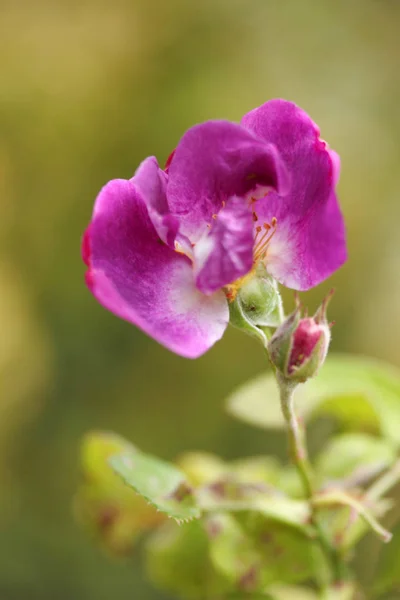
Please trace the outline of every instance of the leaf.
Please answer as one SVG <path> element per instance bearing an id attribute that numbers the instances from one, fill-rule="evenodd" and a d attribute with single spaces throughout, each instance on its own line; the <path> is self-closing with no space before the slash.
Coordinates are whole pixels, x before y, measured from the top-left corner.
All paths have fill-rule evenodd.
<path id="1" fill-rule="evenodd" d="M 202 523 L 198 521 L 193 521 L 183 527 L 178 527 L 175 523 L 168 521 L 148 538 L 145 548 L 146 567 L 149 577 L 155 585 L 164 591 L 168 591 L 185 599 L 202 599 L 206 597 L 219 597 L 224 593 L 232 590 L 230 583 L 215 568 L 209 556 L 209 540 Z"/>
<path id="2" fill-rule="evenodd" d="M 225 597 L 225 600 L 276 600 L 275 597 L 271 596 L 270 594 L 257 594 L 259 593 L 253 594 L 240 593 L 236 594 L 236 593 Z M 296 598 L 293 598 L 293 600 L 296 600 Z"/>
<path id="3" fill-rule="evenodd" d="M 285 426 L 280 407 L 279 392 L 275 378 L 273 374 L 269 373 L 260 375 L 236 389 L 228 398 L 226 406 L 229 413 L 236 418 L 254 426 L 269 429 L 281 429 Z"/>
<path id="4" fill-rule="evenodd" d="M 385 436 L 398 447 L 400 443 L 398 432 L 398 424 L 400 420 L 400 374 L 397 369 L 376 360 L 350 355 L 330 355 L 317 377 L 298 387 L 296 391 L 296 402 L 297 412 L 307 421 L 322 415 L 333 416 L 339 421 L 344 429 L 361 429 L 375 434 L 380 433 Z M 273 373 L 261 375 L 237 389 L 227 400 L 227 410 L 233 416 L 249 424 L 266 429 L 280 429 L 285 427 L 280 408 L 279 393 Z"/>
<path id="5" fill-rule="evenodd" d="M 304 580 L 314 575 L 316 566 L 315 557 L 319 551 L 314 542 L 295 529 L 271 520 L 264 519 L 246 526 L 228 514 L 217 514 L 209 517 L 208 522 L 208 528 L 212 533 L 210 550 L 212 559 L 216 568 L 228 578 L 236 588 L 244 592 L 259 592 L 265 590 L 267 586 L 275 582 L 286 582 L 290 583 Z"/>
<path id="6" fill-rule="evenodd" d="M 399 567 L 400 547 L 400 525 L 398 525 L 393 532 L 393 538 L 390 544 L 384 547 L 381 552 L 378 563 L 377 571 L 374 580 L 375 580 L 374 591 L 378 596 L 396 588 L 400 587 L 400 571 Z"/>
<path id="7" fill-rule="evenodd" d="M 113 488 L 117 487 L 119 492 L 128 496 L 132 497 L 132 492 L 122 485 L 120 480 L 115 474 L 108 463 L 108 459 L 113 455 L 117 453 L 130 453 L 134 454 L 138 451 L 135 446 L 121 436 L 112 432 L 104 431 L 91 431 L 86 434 L 83 439 L 81 449 L 81 468 L 85 481 L 95 484 L 108 492 Z"/>
<path id="8" fill-rule="evenodd" d="M 268 588 L 268 592 L 272 595 L 273 600 L 319 600 L 320 596 L 313 590 L 308 588 L 295 586 L 279 585 L 275 585 Z"/>
<path id="9" fill-rule="evenodd" d="M 337 417 L 347 429 L 361 429 L 375 433 L 380 433 L 398 447 L 400 443 L 398 432 L 398 425 L 400 418 L 400 371 L 394 367 L 381 361 L 360 356 L 346 355 L 333 355 L 327 362 L 327 367 L 322 370 L 324 386 L 331 386 L 332 390 L 345 384 L 345 389 L 358 397 L 358 402 L 349 403 L 343 400 L 331 398 L 314 407 L 313 416 L 320 414 L 330 414 Z M 318 382 L 320 377 L 314 381 Z"/>
<path id="10" fill-rule="evenodd" d="M 257 483 L 266 483 L 272 485 L 276 485 L 281 475 L 282 467 L 277 459 L 269 456 L 252 456 L 246 458 L 235 460 L 229 464 L 232 474 L 238 482 L 247 483 L 252 482 Z"/>
<path id="11" fill-rule="evenodd" d="M 176 462 L 178 467 L 186 476 L 191 484 L 196 487 L 216 480 L 226 475 L 229 470 L 228 465 L 219 457 L 213 454 L 204 452 L 186 452 L 179 456 Z"/>
<path id="12" fill-rule="evenodd" d="M 125 556 L 131 552 L 138 536 L 143 532 L 156 526 L 165 519 L 164 515 L 158 512 L 131 489 L 126 486 L 110 467 L 108 463 L 108 458 L 117 452 L 128 451 L 135 453 L 136 449 L 128 442 L 118 435 L 109 432 L 95 431 L 87 434 L 84 438 L 81 450 L 81 459 L 82 481 L 74 498 L 74 515 L 81 526 L 109 553 L 119 556 Z"/>
<path id="13" fill-rule="evenodd" d="M 355 588 L 352 583 L 342 583 L 342 584 L 324 589 L 323 595 L 320 594 L 309 588 L 294 586 L 288 586 L 276 585 L 268 587 L 268 591 L 274 600 L 321 600 L 323 597 L 323 600 L 354 600 Z"/>
<path id="14" fill-rule="evenodd" d="M 271 520 L 276 521 L 301 530 L 307 534 L 309 530 L 310 509 L 307 502 L 288 498 L 282 493 L 264 484 L 256 483 L 243 483 L 228 480 L 215 483 L 200 489 L 197 494 L 198 504 L 203 511 L 211 513 L 224 511 L 237 513 L 248 512 L 257 513 Z"/>
<path id="15" fill-rule="evenodd" d="M 184 474 L 174 466 L 157 458 L 138 452 L 113 456 L 109 460 L 110 465 L 128 486 L 132 488 L 158 510 L 179 521 L 186 521 L 200 517 L 200 512 L 191 489 Z"/>
<path id="16" fill-rule="evenodd" d="M 384 440 L 361 433 L 347 433 L 335 437 L 327 444 L 316 460 L 316 470 L 323 480 L 330 479 L 342 479 L 359 473 L 361 478 L 362 473 L 391 466 L 395 462 L 396 454 L 392 446 Z"/>
<path id="17" fill-rule="evenodd" d="M 324 600 L 355 600 L 356 589 L 355 584 L 351 583 L 342 583 L 336 586 L 333 586 L 326 590 L 324 597 Z"/>

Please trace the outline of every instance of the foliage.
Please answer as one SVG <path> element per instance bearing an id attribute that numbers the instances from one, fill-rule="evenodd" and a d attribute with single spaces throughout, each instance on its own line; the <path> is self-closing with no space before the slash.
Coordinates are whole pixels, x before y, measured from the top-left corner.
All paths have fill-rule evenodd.
<path id="1" fill-rule="evenodd" d="M 139 532 L 150 531 L 145 547 L 147 573 L 157 586 L 183 598 L 238 599 L 309 600 L 319 597 L 307 584 L 312 580 L 323 590 L 327 600 L 351 600 L 356 597 L 355 587 L 347 577 L 339 587 L 330 585 L 329 564 L 315 534 L 316 526 L 343 562 L 349 564 L 354 546 L 370 529 L 387 542 L 391 536 L 378 521 L 391 507 L 387 494 L 400 478 L 400 469 L 393 423 L 400 417 L 400 377 L 392 368 L 374 361 L 338 355 L 328 359 L 319 379 L 310 381 L 302 387 L 298 400 L 298 408 L 306 422 L 329 414 L 337 426 L 313 461 L 318 488 L 310 504 L 306 498 L 291 498 L 289 481 L 292 467 L 281 465 L 275 458 L 261 456 L 227 462 L 211 454 L 191 452 L 179 456 L 175 465 L 149 456 L 113 434 L 95 433 L 88 436 L 83 446 L 82 460 L 85 477 L 77 497 L 78 514 L 96 525 L 102 541 L 108 539 L 108 549 L 118 554 L 121 547 L 114 541 L 123 533 L 124 548 L 133 548 Z M 228 398 L 228 411 L 244 421 L 265 428 L 283 428 L 277 409 L 278 398 L 271 374 L 255 378 Z M 395 541 L 385 549 L 378 570 L 375 591 L 380 593 L 400 584 L 397 567 L 398 541 L 395 535 Z M 113 543 L 103 523 L 105 507 L 118 507 L 119 516 L 113 525 Z M 263 413 L 261 407 L 265 398 L 270 410 Z M 300 582 L 304 587 L 292 587 Z"/>

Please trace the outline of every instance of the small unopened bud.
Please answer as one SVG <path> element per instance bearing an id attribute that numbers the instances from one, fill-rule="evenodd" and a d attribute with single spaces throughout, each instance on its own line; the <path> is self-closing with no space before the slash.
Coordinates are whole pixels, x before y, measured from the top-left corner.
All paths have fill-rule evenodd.
<path id="1" fill-rule="evenodd" d="M 275 332 L 268 344 L 268 350 L 271 361 L 286 380 L 297 382 L 304 382 L 315 375 L 325 360 L 331 337 L 329 324 L 326 318 L 326 309 L 332 294 L 329 294 L 313 317 L 301 317 L 301 309 L 298 304 L 295 310 Z"/>
<path id="2" fill-rule="evenodd" d="M 242 311 L 253 324 L 259 326 L 276 327 L 281 323 L 282 307 L 282 301 L 277 286 L 277 282 L 271 277 L 264 272 L 258 270 L 253 278 L 249 279 L 240 289 L 238 293 L 238 300 L 241 304 Z"/>
<path id="3" fill-rule="evenodd" d="M 234 302 L 237 310 L 231 311 L 231 322 L 236 326 L 243 328 L 242 322 L 234 317 L 238 312 L 248 325 L 252 327 L 277 327 L 282 321 L 283 310 L 281 298 L 276 280 L 267 273 L 264 265 L 260 263 L 252 274 L 243 278 L 242 283 L 238 287 Z"/>

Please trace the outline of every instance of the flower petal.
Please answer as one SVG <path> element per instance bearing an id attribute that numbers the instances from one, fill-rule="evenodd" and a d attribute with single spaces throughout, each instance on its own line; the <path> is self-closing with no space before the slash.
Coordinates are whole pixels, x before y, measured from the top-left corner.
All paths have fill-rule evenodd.
<path id="1" fill-rule="evenodd" d="M 207 225 L 211 225 L 213 215 L 218 213 L 224 203 L 231 196 L 245 196 L 249 191 L 260 187 L 277 188 L 284 194 L 288 188 L 288 179 L 286 170 L 274 146 L 262 140 L 237 124 L 225 121 L 210 121 L 190 128 L 180 140 L 168 170 L 169 177 L 167 193 L 171 213 L 179 216 L 181 233 L 188 236 L 191 242 L 197 242 L 207 230 Z"/>
<path id="2" fill-rule="evenodd" d="M 299 290 L 306 290 L 318 284 L 329 276 L 344 263 L 347 257 L 344 222 L 337 199 L 334 188 L 339 176 L 340 161 L 338 155 L 329 149 L 326 143 L 319 138 L 319 129 L 306 113 L 294 104 L 283 100 L 273 100 L 245 115 L 242 121 L 242 125 L 264 139 L 276 145 L 288 168 L 291 178 L 291 192 L 284 197 L 272 192 L 256 204 L 257 215 L 261 221 L 270 222 L 274 216 L 277 220 L 276 232 L 269 245 L 267 256 L 267 270 L 284 285 Z"/>
<path id="3" fill-rule="evenodd" d="M 167 176 L 165 172 L 161 170 L 155 157 L 147 157 L 140 165 L 131 181 L 137 187 L 146 203 L 150 218 L 158 234 L 163 241 L 173 248 L 179 226 L 179 222 L 177 218 L 170 214 L 166 196 Z"/>
<path id="4" fill-rule="evenodd" d="M 120 317 L 136 325 L 163 345 L 180 355 L 191 358 L 198 357 L 211 347 L 222 335 L 227 325 L 229 314 L 226 298 L 222 292 L 207 297 L 195 288 L 192 266 L 188 258 L 175 252 L 162 242 L 150 220 L 145 202 L 131 181 L 115 180 L 108 183 L 100 193 L 96 201 L 93 218 L 85 238 L 85 254 L 90 265 L 86 280 L 89 288 L 101 304 Z"/>
<path id="5" fill-rule="evenodd" d="M 194 251 L 196 285 L 202 292 L 209 294 L 245 275 L 251 270 L 253 263 L 253 218 L 251 213 L 242 198 L 235 197 L 228 200 L 227 205 L 221 210 L 213 223 L 210 233 L 202 238 L 196 245 Z"/>

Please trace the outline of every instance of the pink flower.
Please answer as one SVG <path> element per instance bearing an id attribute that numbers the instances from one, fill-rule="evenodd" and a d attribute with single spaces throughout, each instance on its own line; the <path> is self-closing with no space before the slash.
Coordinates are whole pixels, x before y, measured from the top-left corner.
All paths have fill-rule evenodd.
<path id="1" fill-rule="evenodd" d="M 92 220 L 84 236 L 83 255 L 88 268 L 86 278 L 89 288 L 101 304 L 119 316 L 133 323 L 174 352 L 193 359 L 206 351 L 223 335 L 229 320 L 228 303 L 234 299 L 243 282 L 253 276 L 256 267 L 264 263 L 267 272 L 284 285 L 301 291 L 319 284 L 346 260 L 344 225 L 334 189 L 339 173 L 339 159 L 319 137 L 319 130 L 307 115 L 293 103 L 274 99 L 244 116 L 240 125 L 224 121 L 210 121 L 193 127 L 185 133 L 171 157 L 166 172 L 160 169 L 154 157 L 146 158 L 131 180 L 113 180 L 104 187 L 96 200 Z"/>

